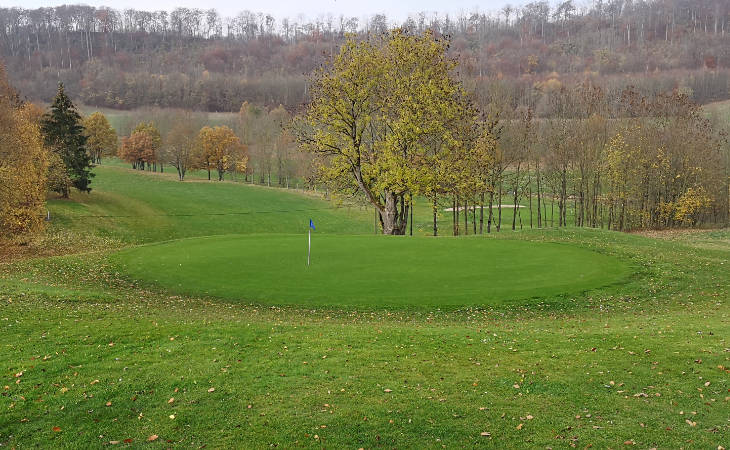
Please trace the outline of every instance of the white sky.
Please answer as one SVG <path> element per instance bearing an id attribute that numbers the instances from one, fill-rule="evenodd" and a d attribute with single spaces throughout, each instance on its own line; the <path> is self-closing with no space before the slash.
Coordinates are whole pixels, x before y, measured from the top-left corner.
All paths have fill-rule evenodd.
<path id="1" fill-rule="evenodd" d="M 232 16 L 241 11 L 246 10 L 269 13 L 280 19 L 284 17 L 295 18 L 301 15 L 309 19 L 330 13 L 336 16 L 342 15 L 361 18 L 380 13 L 386 14 L 390 20 L 403 21 L 410 13 L 425 12 L 454 13 L 475 11 L 488 12 L 497 11 L 507 4 L 522 5 L 530 0 L 377 0 L 270 0 L 262 1 L 240 0 L 72 0 L 3 0 L 1 5 L 6 7 L 15 6 L 26 8 L 34 8 L 76 3 L 97 6 L 107 6 L 117 9 L 133 8 L 143 10 L 170 10 L 176 7 L 195 7 L 203 9 L 215 8 L 224 16 Z"/>

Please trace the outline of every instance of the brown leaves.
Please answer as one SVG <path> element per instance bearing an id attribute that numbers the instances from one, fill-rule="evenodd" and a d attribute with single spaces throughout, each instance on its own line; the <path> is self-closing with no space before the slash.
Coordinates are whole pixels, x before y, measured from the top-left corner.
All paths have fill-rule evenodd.
<path id="1" fill-rule="evenodd" d="M 169 404 L 173 404 L 175 401 L 174 397 L 171 397 L 168 401 L 167 403 Z"/>
<path id="2" fill-rule="evenodd" d="M 390 389 L 384 389 L 384 392 L 386 393 L 390 393 L 393 391 Z"/>
<path id="3" fill-rule="evenodd" d="M 208 392 L 211 393 L 215 391 L 215 389 L 216 388 L 212 387 L 208 389 Z"/>
<path id="4" fill-rule="evenodd" d="M 53 432 L 60 432 L 62 431 L 60 427 L 56 426 L 55 425 L 52 429 Z"/>
<path id="5" fill-rule="evenodd" d="M 524 424 L 525 423 L 520 423 L 520 424 L 516 426 L 516 430 L 521 430 L 523 428 Z"/>
<path id="6" fill-rule="evenodd" d="M 148 442 L 152 442 L 158 439 L 159 436 L 155 434 L 149 436 L 147 440 Z"/>
<path id="7" fill-rule="evenodd" d="M 481 431 L 480 436 L 486 437 L 490 437 L 492 433 L 484 431 L 486 432 L 482 432 Z"/>

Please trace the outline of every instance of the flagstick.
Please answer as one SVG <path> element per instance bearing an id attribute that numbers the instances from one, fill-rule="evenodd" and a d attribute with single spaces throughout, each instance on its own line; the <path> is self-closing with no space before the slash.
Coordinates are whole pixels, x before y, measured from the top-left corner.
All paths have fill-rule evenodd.
<path id="1" fill-rule="evenodd" d="M 307 266 L 311 265 L 310 264 L 311 246 L 311 228 L 309 228 L 308 231 L 308 249 L 307 262 Z"/>

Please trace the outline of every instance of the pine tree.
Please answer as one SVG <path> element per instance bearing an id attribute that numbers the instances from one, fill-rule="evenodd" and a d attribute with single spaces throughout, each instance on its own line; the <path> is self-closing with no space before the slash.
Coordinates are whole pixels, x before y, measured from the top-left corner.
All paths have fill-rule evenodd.
<path id="1" fill-rule="evenodd" d="M 94 175 L 91 171 L 91 160 L 86 151 L 86 144 L 87 138 L 84 134 L 84 129 L 81 122 L 81 117 L 73 103 L 65 93 L 63 84 L 59 83 L 58 92 L 54 100 L 50 111 L 44 115 L 42 122 L 42 129 L 47 146 L 59 155 L 65 166 L 69 177 L 74 187 L 81 191 L 90 192 L 91 179 Z M 64 192 L 64 196 L 68 197 L 68 192 Z"/>

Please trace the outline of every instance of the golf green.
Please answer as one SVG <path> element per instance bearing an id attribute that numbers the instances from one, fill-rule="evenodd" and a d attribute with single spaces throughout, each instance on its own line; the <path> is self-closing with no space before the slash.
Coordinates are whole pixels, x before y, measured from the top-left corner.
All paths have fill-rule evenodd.
<path id="1" fill-rule="evenodd" d="M 227 235 L 179 240 L 127 249 L 111 256 L 112 263 L 128 277 L 173 293 L 209 296 L 236 301 L 278 305 L 386 307 L 492 306 L 528 299 L 548 299 L 581 292 L 621 281 L 631 274 L 631 265 L 617 258 L 573 245 L 500 239 L 410 238 L 405 237 L 313 235 L 311 265 L 307 266 L 307 235 Z"/>

